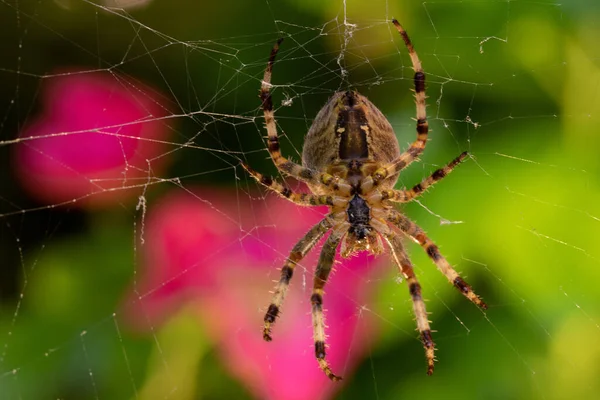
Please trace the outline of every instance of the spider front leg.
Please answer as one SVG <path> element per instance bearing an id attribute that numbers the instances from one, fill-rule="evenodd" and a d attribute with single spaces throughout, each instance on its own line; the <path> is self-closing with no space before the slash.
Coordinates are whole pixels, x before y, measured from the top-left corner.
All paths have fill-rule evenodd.
<path id="1" fill-rule="evenodd" d="M 463 152 L 446 166 L 435 171 L 427 178 L 409 190 L 381 190 L 382 197 L 381 200 L 389 200 L 395 202 L 407 203 L 417 197 L 421 194 L 428 188 L 445 177 L 446 176 L 468 156 L 468 152 Z"/>
<path id="2" fill-rule="evenodd" d="M 413 309 L 416 319 L 417 327 L 420 333 L 420 337 L 424 347 L 428 365 L 427 374 L 432 375 L 434 369 L 435 355 L 434 357 L 435 345 L 433 341 L 431 331 L 429 324 L 428 316 L 421 292 L 421 287 L 417 279 L 412 265 L 402 245 L 401 237 L 394 233 L 390 233 L 386 238 L 390 246 L 392 256 L 399 268 L 408 285 L 409 290 L 413 304 Z"/>
<path id="3" fill-rule="evenodd" d="M 326 217 L 316 225 L 312 227 L 300 241 L 295 245 L 281 270 L 281 276 L 279 281 L 276 286 L 271 302 L 264 318 L 263 338 L 267 341 L 271 341 L 271 327 L 278 316 L 290 283 L 295 267 L 306 255 L 329 229 L 332 227 L 332 222 Z"/>
<path id="4" fill-rule="evenodd" d="M 470 285 L 466 283 L 452 267 L 449 263 L 441 254 L 438 248 L 426 235 L 421 228 L 397 211 L 390 210 L 388 221 L 392 223 L 410 237 L 419 243 L 439 269 L 446 277 L 464 296 L 483 310 L 487 309 L 487 305 L 483 302 L 479 296 L 473 292 Z"/>
<path id="5" fill-rule="evenodd" d="M 336 254 L 336 250 L 344 234 L 349 229 L 350 223 L 342 223 L 339 227 L 335 229 L 326 241 L 323 246 L 315 273 L 311 298 L 313 327 L 315 348 L 315 355 L 320 367 L 329 378 L 333 381 L 338 381 L 343 378 L 334 374 L 326 361 L 325 324 L 322 304 L 323 302 L 324 287 L 332 268 Z"/>
<path id="6" fill-rule="evenodd" d="M 280 38 L 275 44 L 271 51 L 270 57 L 263 78 L 260 91 L 260 95 L 268 137 L 268 150 L 275 165 L 282 172 L 302 181 L 315 185 L 323 185 L 332 189 L 336 192 L 347 194 L 351 193 L 352 187 L 345 182 L 339 182 L 330 174 L 313 170 L 302 166 L 289 160 L 281 154 L 277 130 L 276 122 L 273 109 L 273 103 L 270 90 L 273 65 L 281 43 L 284 38 Z"/>

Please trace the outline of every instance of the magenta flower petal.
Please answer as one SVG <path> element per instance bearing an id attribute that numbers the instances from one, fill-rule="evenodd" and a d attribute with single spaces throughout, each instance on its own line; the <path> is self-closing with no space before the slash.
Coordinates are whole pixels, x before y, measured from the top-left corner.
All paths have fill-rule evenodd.
<path id="1" fill-rule="evenodd" d="M 149 213 L 145 231 L 144 264 L 141 276 L 127 305 L 127 314 L 130 321 L 143 328 L 148 317 L 153 325 L 159 324 L 175 309 L 191 301 L 198 305 L 198 314 L 212 339 L 220 350 L 226 366 L 235 376 L 239 377 L 258 398 L 285 399 L 327 398 L 341 385 L 331 383 L 319 369 L 314 356 L 310 310 L 312 274 L 320 249 L 320 245 L 298 266 L 280 318 L 274 327 L 273 342 L 264 342 L 261 333 L 262 319 L 281 266 L 292 247 L 310 227 L 322 218 L 324 211 L 299 207 L 271 195 L 264 200 L 241 202 L 235 192 L 213 192 L 210 196 L 174 195 L 166 199 Z M 324 303 L 327 313 L 329 343 L 328 358 L 335 371 L 348 377 L 369 348 L 370 339 L 376 334 L 377 324 L 368 313 L 361 313 L 361 306 L 368 303 L 369 293 L 365 290 L 376 266 L 373 257 L 362 255 L 338 263 L 327 285 Z"/>
<path id="2" fill-rule="evenodd" d="M 140 187 L 150 174 L 158 174 L 165 164 L 161 158 L 152 160 L 165 151 L 164 146 L 158 143 L 168 138 L 168 127 L 160 120 L 168 112 L 158 101 L 158 96 L 148 88 L 121 78 L 107 72 L 80 73 L 70 72 L 44 81 L 42 88 L 43 111 L 20 132 L 21 142 L 15 148 L 15 168 L 24 187 L 42 201 L 52 204 L 89 197 L 88 201 L 79 203 L 88 205 L 119 201 L 141 191 Z M 138 186 L 136 191 L 126 189 Z"/>

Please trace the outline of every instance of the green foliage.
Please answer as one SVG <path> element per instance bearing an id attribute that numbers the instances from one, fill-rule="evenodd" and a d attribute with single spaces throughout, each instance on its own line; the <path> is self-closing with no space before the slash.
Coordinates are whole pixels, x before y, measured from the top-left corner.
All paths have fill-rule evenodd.
<path id="1" fill-rule="evenodd" d="M 463 223 L 445 224 L 417 204 L 408 205 L 405 212 L 423 227 L 491 307 L 484 315 L 453 290 L 418 246 L 408 245 L 431 312 L 439 362 L 434 376 L 426 377 L 421 345 L 416 336 L 407 289 L 390 272 L 370 288 L 378 294 L 369 306 L 381 325 L 381 336 L 354 376 L 349 376 L 337 397 L 341 399 L 368 398 L 479 399 L 590 398 L 600 392 L 600 304 L 598 254 L 600 188 L 598 182 L 599 70 L 597 50 L 583 44 L 598 41 L 600 34 L 591 24 L 600 16 L 597 9 L 582 17 L 587 6 L 500 2 L 432 2 L 416 8 L 401 4 L 348 5 L 348 15 L 358 31 L 347 54 L 348 82 L 341 81 L 337 61 L 343 38 L 343 5 L 323 6 L 318 2 L 179 2 L 177 6 L 157 0 L 144 9 L 112 13 L 84 3 L 66 11 L 47 1 L 37 10 L 11 9 L 3 15 L 3 59 L 21 64 L 19 95 L 22 107 L 1 123 L 16 131 L 34 107 L 40 76 L 66 64 L 96 69 L 117 66 L 117 71 L 151 83 L 175 98 L 173 113 L 189 113 L 178 125 L 173 148 L 178 148 L 169 176 L 180 178 L 181 186 L 165 183 L 151 187 L 149 208 L 166 192 L 201 185 L 237 187 L 242 202 L 248 186 L 238 186 L 242 170 L 235 168 L 241 153 L 258 171 L 274 171 L 260 138 L 264 135 L 257 93 L 270 45 L 277 36 L 286 36 L 273 79 L 280 126 L 285 133 L 282 150 L 297 160 L 304 133 L 328 94 L 348 83 L 367 95 L 389 116 L 403 147 L 414 137 L 410 65 L 400 40 L 389 33 L 385 18 L 393 16 L 402 21 L 411 36 L 428 75 L 429 112 L 433 129 L 422 163 L 403 174 L 399 186 L 412 184 L 465 149 L 474 156 L 423 197 L 423 205 L 446 219 Z M 24 211 L 23 228 L 16 237 L 33 239 L 23 247 L 23 267 L 15 256 L 2 266 L 17 283 L 14 295 L 4 295 L 0 317 L 0 366 L 0 391 L 3 398 L 249 398 L 249 391 L 229 374 L 190 308 L 175 311 L 173 318 L 152 324 L 156 331 L 139 333 L 121 319 L 124 295 L 130 291 L 141 265 L 134 248 L 142 221 L 133 204 L 83 216 L 78 230 L 54 236 L 61 224 L 29 225 L 35 207 L 7 176 L 3 175 L 1 197 L 10 193 Z M 17 244 L 3 236 L 2 248 L 14 253 Z M 331 72 L 310 74 L 322 62 Z M 286 95 L 293 99 L 291 107 L 280 106 Z M 131 61 L 118 65 L 126 50 Z M 371 64 L 351 62 L 364 59 L 366 53 Z"/>

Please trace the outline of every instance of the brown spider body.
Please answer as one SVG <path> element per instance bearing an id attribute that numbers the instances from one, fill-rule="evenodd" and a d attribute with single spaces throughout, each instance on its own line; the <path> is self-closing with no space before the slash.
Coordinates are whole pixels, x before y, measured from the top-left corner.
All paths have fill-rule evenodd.
<path id="1" fill-rule="evenodd" d="M 317 115 L 306 136 L 302 154 L 302 165 L 315 171 L 325 171 L 333 175 L 346 180 L 353 186 L 359 186 L 361 179 L 372 174 L 381 165 L 391 162 L 400 155 L 400 151 L 397 140 L 391 125 L 376 106 L 364 96 L 354 91 L 336 92 Z M 383 183 L 382 187 L 392 188 L 398 175 Z M 351 162 L 357 162 L 360 166 L 360 174 L 356 173 L 356 167 L 351 171 Z M 310 189 L 318 193 L 321 188 L 318 186 Z"/>
<path id="2" fill-rule="evenodd" d="M 401 153 L 392 127 L 378 108 L 364 96 L 355 91 L 336 92 L 318 113 L 306 136 L 302 156 L 302 165 L 312 170 L 326 172 L 336 178 L 347 182 L 351 187 L 349 201 L 345 201 L 339 206 L 333 208 L 333 212 L 346 211 L 346 219 L 350 226 L 341 243 L 341 253 L 345 258 L 356 252 L 365 250 L 375 254 L 382 253 L 383 247 L 381 237 L 369 223 L 372 219 L 371 210 L 372 205 L 366 197 L 369 193 L 363 193 L 361 186 L 364 179 L 371 175 L 382 166 L 396 159 Z M 381 188 L 392 188 L 399 173 L 382 183 Z M 309 185 L 313 193 L 324 194 L 328 191 L 318 185 Z M 384 225 L 386 221 L 378 221 Z"/>
<path id="3" fill-rule="evenodd" d="M 270 89 L 273 64 L 282 39 L 275 44 L 265 71 L 260 94 L 268 136 L 268 149 L 274 163 L 281 172 L 306 182 L 312 193 L 295 193 L 289 188 L 243 164 L 244 168 L 261 184 L 298 205 L 311 206 L 327 205 L 330 209 L 328 214 L 295 245 L 281 270 L 281 275 L 264 319 L 263 338 L 268 341 L 272 340 L 271 329 L 279 314 L 296 266 L 327 232 L 332 232 L 324 242 L 314 276 L 311 299 L 315 352 L 319 366 L 332 381 L 342 379 L 333 373 L 326 360 L 325 327 L 323 312 L 324 287 L 330 274 L 338 247 L 342 256 L 347 257 L 358 251 L 368 251 L 376 255 L 383 251 L 383 242 L 387 242 L 392 257 L 406 281 L 413 304 L 413 309 L 428 363 L 427 374 L 433 374 L 435 347 L 420 286 L 402 243 L 403 237 L 408 237 L 420 245 L 448 280 L 468 299 L 483 309 L 488 308 L 440 253 L 438 248 L 417 225 L 393 207 L 393 203 L 406 203 L 421 195 L 426 189 L 446 176 L 467 156 L 466 151 L 411 189 L 397 190 L 393 188 L 401 170 L 418 158 L 425 148 L 428 136 L 425 99 L 425 76 L 419 59 L 406 32 L 396 20 L 391 20 L 408 48 L 414 71 L 417 138 L 406 151 L 401 153 L 392 127 L 383 114 L 365 97 L 354 91 L 336 92 L 318 113 L 305 139 L 301 165 L 288 160 L 281 154 Z"/>

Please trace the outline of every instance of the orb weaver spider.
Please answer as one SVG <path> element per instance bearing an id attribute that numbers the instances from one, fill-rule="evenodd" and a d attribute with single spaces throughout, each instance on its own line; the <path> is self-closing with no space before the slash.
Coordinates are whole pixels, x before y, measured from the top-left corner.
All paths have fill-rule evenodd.
<path id="1" fill-rule="evenodd" d="M 422 229 L 393 207 L 393 203 L 405 203 L 410 202 L 447 175 L 469 155 L 466 151 L 409 190 L 393 190 L 400 172 L 418 158 L 425 148 L 429 132 L 426 114 L 425 76 L 420 61 L 406 32 L 397 20 L 393 19 L 393 23 L 407 47 L 414 72 L 414 88 L 416 104 L 416 124 L 417 138 L 406 151 L 401 153 L 392 127 L 380 110 L 364 96 L 355 91 L 337 91 L 318 113 L 306 136 L 302 154 L 302 165 L 290 161 L 281 154 L 270 89 L 273 65 L 283 38 L 279 39 L 272 49 L 262 82 L 260 95 L 268 137 L 268 150 L 275 165 L 279 171 L 306 183 L 312 193 L 297 193 L 273 179 L 253 170 L 247 164 L 241 164 L 260 184 L 300 206 L 329 206 L 330 212 L 306 233 L 293 248 L 286 260 L 264 319 L 263 338 L 271 342 L 271 329 L 279 313 L 296 266 L 326 233 L 331 231 L 322 248 L 314 276 L 311 298 L 315 353 L 319 366 L 332 381 L 342 379 L 333 373 L 326 359 L 325 328 L 323 309 L 324 288 L 333 265 L 338 245 L 343 258 L 363 250 L 377 255 L 383 251 L 383 239 L 387 242 L 393 259 L 407 282 L 417 324 L 427 361 L 427 375 L 433 374 L 435 358 L 434 353 L 435 347 L 420 286 L 411 263 L 403 247 L 402 238 L 406 236 L 418 243 L 449 281 L 469 300 L 484 310 L 488 307 L 453 268 Z"/>

